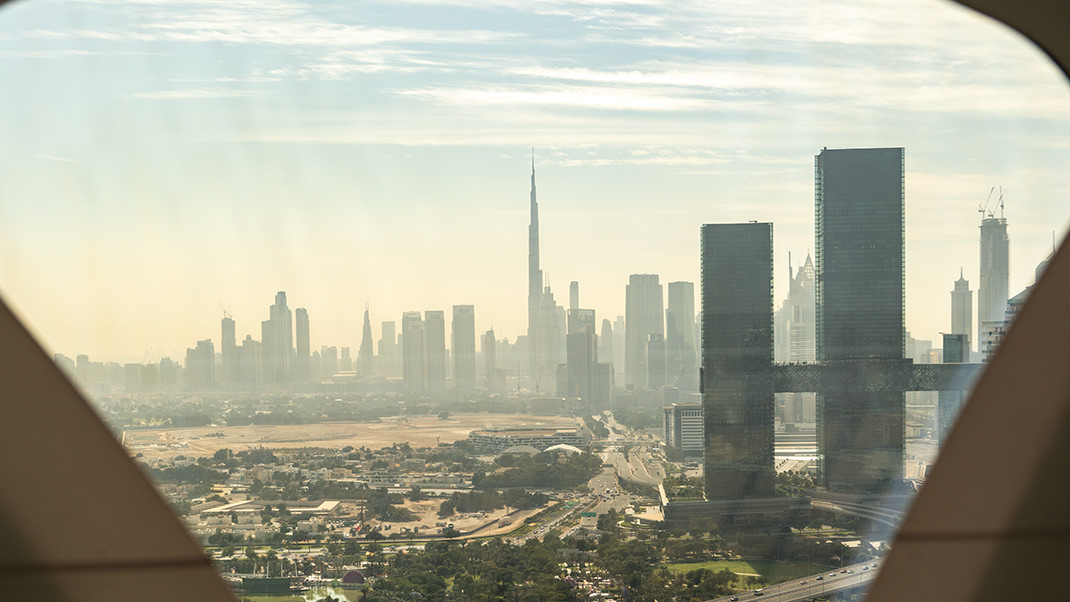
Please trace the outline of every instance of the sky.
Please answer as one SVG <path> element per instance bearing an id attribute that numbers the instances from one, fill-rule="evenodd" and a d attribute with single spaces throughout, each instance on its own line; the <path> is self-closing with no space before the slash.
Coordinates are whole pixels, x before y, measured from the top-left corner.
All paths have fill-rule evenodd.
<path id="1" fill-rule="evenodd" d="M 560 304 L 567 304 L 569 281 L 579 281 L 582 307 L 596 309 L 598 319 L 622 316 L 629 273 L 656 273 L 666 282 L 699 279 L 700 224 L 757 220 L 774 223 L 776 303 L 787 293 L 788 253 L 799 266 L 813 244 L 813 156 L 823 148 L 906 147 L 907 327 L 916 338 L 935 339 L 950 328 L 950 291 L 961 270 L 977 290 L 979 204 L 995 211 L 1001 186 L 1011 240 L 1011 294 L 1032 283 L 1034 268 L 1065 234 L 1070 215 L 1070 106 L 1065 79 L 1042 53 L 1017 34 L 958 5 L 927 0 L 719 2 L 512 0 L 469 1 L 303 2 L 292 0 L 20 0 L 0 8 L 0 176 L 0 292 L 50 351 L 128 362 L 178 358 L 199 339 L 218 339 L 224 310 L 235 318 L 238 336 L 257 338 L 277 290 L 310 313 L 312 345 L 359 346 L 363 311 L 369 307 L 376 340 L 381 320 L 400 321 L 401 313 L 475 304 L 477 329 L 512 339 L 526 330 L 528 199 L 532 152 L 537 173 L 543 268 Z"/>

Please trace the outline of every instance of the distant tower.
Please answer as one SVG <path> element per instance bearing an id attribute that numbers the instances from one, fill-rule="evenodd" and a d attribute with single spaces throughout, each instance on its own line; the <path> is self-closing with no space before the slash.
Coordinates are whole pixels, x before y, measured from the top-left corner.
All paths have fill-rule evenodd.
<path id="1" fill-rule="evenodd" d="M 199 389 L 207 387 L 215 382 L 214 346 L 211 339 L 198 341 L 195 348 L 187 349 L 186 356 L 186 381 L 189 389 Z"/>
<path id="2" fill-rule="evenodd" d="M 598 349 L 598 357 L 600 362 L 613 365 L 614 361 L 614 334 L 612 324 L 608 318 L 602 319 Z"/>
<path id="3" fill-rule="evenodd" d="M 579 283 L 576 281 L 572 281 L 570 284 L 570 297 L 569 310 L 575 310 L 579 309 Z"/>
<path id="4" fill-rule="evenodd" d="M 650 333 L 647 345 L 647 387 L 655 390 L 660 389 L 666 385 L 666 369 L 667 365 L 665 336 L 660 333 Z"/>
<path id="5" fill-rule="evenodd" d="M 497 366 L 497 361 L 496 342 L 494 329 L 486 331 L 483 337 L 482 350 L 485 365 L 486 381 L 486 388 L 489 393 L 498 393 L 503 392 L 504 384 L 499 388 L 499 370 Z"/>
<path id="6" fill-rule="evenodd" d="M 963 277 L 963 273 L 960 268 L 960 278 L 954 283 L 954 287 L 951 293 L 951 334 L 967 335 L 966 343 L 967 349 L 972 349 L 972 339 L 970 335 L 973 325 L 972 316 L 973 294 L 969 287 L 969 282 Z"/>
<path id="7" fill-rule="evenodd" d="M 986 341 L 988 331 L 1002 329 L 1005 319 L 1009 294 L 1009 244 L 1006 219 L 1002 215 L 997 218 L 990 214 L 983 218 L 980 227 L 980 267 L 978 297 L 978 342 Z"/>
<path id="8" fill-rule="evenodd" d="M 622 386 L 624 383 L 624 376 L 626 361 L 626 324 L 624 316 L 617 315 L 613 323 L 613 344 L 612 349 L 613 355 L 605 358 L 604 361 L 611 362 L 614 367 L 614 386 Z"/>
<path id="9" fill-rule="evenodd" d="M 816 358 L 815 305 L 815 268 L 808 252 L 804 263 L 791 280 L 789 287 L 789 296 L 788 300 L 790 315 L 790 323 L 789 362 L 813 362 Z"/>
<path id="10" fill-rule="evenodd" d="M 275 304 L 270 307 L 268 326 L 270 333 L 270 347 L 267 343 L 267 336 L 265 336 L 265 352 L 270 353 L 270 357 L 264 360 L 266 377 L 276 382 L 281 382 L 287 380 L 292 372 L 292 358 L 294 354 L 292 312 L 287 305 L 286 295 L 285 291 L 279 291 L 275 298 Z"/>
<path id="11" fill-rule="evenodd" d="M 425 345 L 426 363 L 426 381 L 428 394 L 439 395 L 445 391 L 446 373 L 446 366 L 445 325 L 444 312 L 440 310 L 430 310 L 424 312 Z"/>
<path id="12" fill-rule="evenodd" d="M 542 355 L 544 351 L 540 346 L 540 332 L 543 327 L 540 323 L 540 308 L 542 304 L 543 288 L 543 276 L 540 268 L 538 207 L 536 195 L 535 173 L 534 160 L 532 155 L 531 189 L 530 194 L 529 249 L 528 266 L 528 281 L 529 285 L 528 300 L 528 327 L 527 336 L 529 359 L 529 373 L 533 379 L 534 388 L 538 388 L 538 382 L 542 368 Z"/>
<path id="13" fill-rule="evenodd" d="M 576 397 L 582 399 L 583 408 L 589 411 L 594 396 L 595 376 L 597 357 L 597 343 L 595 310 L 587 309 L 575 309 L 568 312 L 565 390 L 558 390 L 558 396 Z"/>
<path id="14" fill-rule="evenodd" d="M 419 312 L 404 312 L 402 320 L 401 346 L 404 389 L 406 393 L 420 395 L 427 394 L 426 375 L 424 322 Z"/>
<path id="15" fill-rule="evenodd" d="M 228 313 L 225 312 L 221 322 L 221 351 L 222 369 L 219 380 L 222 384 L 231 385 L 237 383 L 238 366 L 235 327 L 235 323 Z"/>
<path id="16" fill-rule="evenodd" d="M 815 308 L 815 269 L 811 258 L 808 253 L 803 265 L 793 272 L 789 253 L 789 291 L 777 318 L 777 345 L 774 358 L 779 362 L 792 362 L 813 363 L 816 357 Z M 816 419 L 816 396 L 812 393 L 777 393 L 778 407 L 781 420 L 785 423 L 814 423 Z"/>
<path id="17" fill-rule="evenodd" d="M 648 388 L 648 378 L 647 351 L 651 333 L 664 336 L 664 316 L 662 287 L 657 274 L 631 274 L 626 290 L 626 302 L 625 383 L 639 389 Z"/>
<path id="18" fill-rule="evenodd" d="M 462 391 L 471 391 L 475 389 L 476 369 L 475 340 L 475 318 L 473 305 L 454 305 L 451 328 L 451 354 L 454 368 L 453 372 L 455 388 Z"/>
<path id="19" fill-rule="evenodd" d="M 374 347 L 369 308 L 365 308 L 363 319 L 362 338 L 360 347 L 358 351 L 360 366 L 359 370 L 361 378 L 365 378 L 374 375 Z"/>
<path id="20" fill-rule="evenodd" d="M 306 380 L 311 376 L 310 335 L 309 316 L 306 308 L 296 308 L 295 313 L 296 347 L 296 362 L 295 371 L 299 380 Z"/>
<path id="21" fill-rule="evenodd" d="M 396 323 L 393 321 L 383 321 L 381 324 L 381 337 L 379 341 L 379 362 L 378 373 L 384 376 L 391 377 L 401 376 L 401 371 L 398 358 L 398 341 L 396 329 Z"/>
<path id="22" fill-rule="evenodd" d="M 698 391 L 698 377 L 697 350 L 694 333 L 695 299 L 694 282 L 669 282 L 667 291 L 668 305 L 665 313 L 666 377 L 667 383 L 677 387 L 683 391 Z"/>

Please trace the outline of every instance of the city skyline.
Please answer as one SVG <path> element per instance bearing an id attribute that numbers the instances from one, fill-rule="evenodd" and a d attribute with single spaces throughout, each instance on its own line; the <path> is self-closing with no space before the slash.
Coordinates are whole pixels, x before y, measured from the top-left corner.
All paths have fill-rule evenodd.
<path id="1" fill-rule="evenodd" d="M 916 338 L 935 340 L 950 327 L 945 290 L 962 265 L 968 280 L 977 280 L 977 206 L 994 183 L 1003 185 L 1011 244 L 1010 293 L 1021 290 L 1066 224 L 1070 176 L 1063 175 L 1070 124 L 1061 75 L 1024 40 L 963 9 L 919 0 L 886 11 L 844 3 L 827 4 L 820 19 L 792 17 L 809 8 L 784 6 L 773 13 L 745 5 L 665 7 L 650 1 L 615 7 L 566 2 L 437 7 L 415 1 L 405 6 L 278 3 L 272 9 L 208 0 L 192 5 L 164 1 L 125 3 L 121 12 L 105 1 L 68 4 L 16 3 L 0 13 L 0 68 L 23 93 L 0 99 L 6 130 L 22 142 L 2 151 L 0 290 L 50 351 L 124 361 L 178 357 L 194 342 L 214 335 L 223 309 L 236 318 L 237 340 L 259 336 L 263 297 L 284 289 L 310 313 L 312 345 L 360 346 L 365 305 L 376 323 L 400 320 L 404 311 L 476 306 L 476 330 L 512 340 L 524 332 L 525 192 L 532 144 L 540 176 L 541 266 L 562 305 L 566 283 L 579 281 L 585 306 L 610 319 L 625 313 L 625 287 L 630 273 L 657 273 L 663 282 L 698 281 L 698 231 L 704 222 L 776 221 L 775 273 L 786 270 L 787 255 L 813 252 L 812 155 L 822 147 L 906 146 L 907 327 Z M 775 299 L 787 293 L 778 279 Z"/>

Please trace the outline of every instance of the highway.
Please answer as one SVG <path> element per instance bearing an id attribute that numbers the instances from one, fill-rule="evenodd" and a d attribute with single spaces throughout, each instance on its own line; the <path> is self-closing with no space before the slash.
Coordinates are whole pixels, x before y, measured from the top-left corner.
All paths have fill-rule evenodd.
<path id="1" fill-rule="evenodd" d="M 903 517 L 903 512 L 879 507 L 841 501 L 815 499 L 811 499 L 811 505 L 816 508 L 824 509 L 860 517 L 886 526 L 893 530 L 897 529 Z"/>
<path id="2" fill-rule="evenodd" d="M 804 602 L 818 598 L 823 598 L 840 591 L 859 588 L 866 588 L 877 575 L 879 564 L 872 562 L 846 566 L 842 569 L 821 573 L 775 585 L 768 586 L 760 590 L 761 594 L 757 594 L 753 591 L 742 592 L 738 594 L 712 599 L 705 602 L 729 602 L 735 600 L 760 600 L 764 602 Z"/>

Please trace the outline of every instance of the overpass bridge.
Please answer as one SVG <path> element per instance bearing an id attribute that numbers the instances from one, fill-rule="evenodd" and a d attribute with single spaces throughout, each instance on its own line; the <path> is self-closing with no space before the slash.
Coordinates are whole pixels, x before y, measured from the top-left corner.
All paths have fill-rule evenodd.
<path id="1" fill-rule="evenodd" d="M 875 577 L 879 569 L 879 563 L 870 562 L 846 566 L 842 569 L 833 570 L 766 587 L 760 590 L 754 590 L 709 600 L 705 602 L 732 602 L 738 600 L 752 600 L 756 602 L 807 602 L 820 598 L 828 598 L 833 602 L 850 599 L 853 595 L 865 592 Z"/>
<path id="2" fill-rule="evenodd" d="M 815 508 L 858 517 L 887 526 L 893 531 L 897 529 L 903 517 L 903 512 L 876 506 L 844 501 L 825 499 L 819 499 L 815 497 L 811 499 L 811 506 Z"/>

